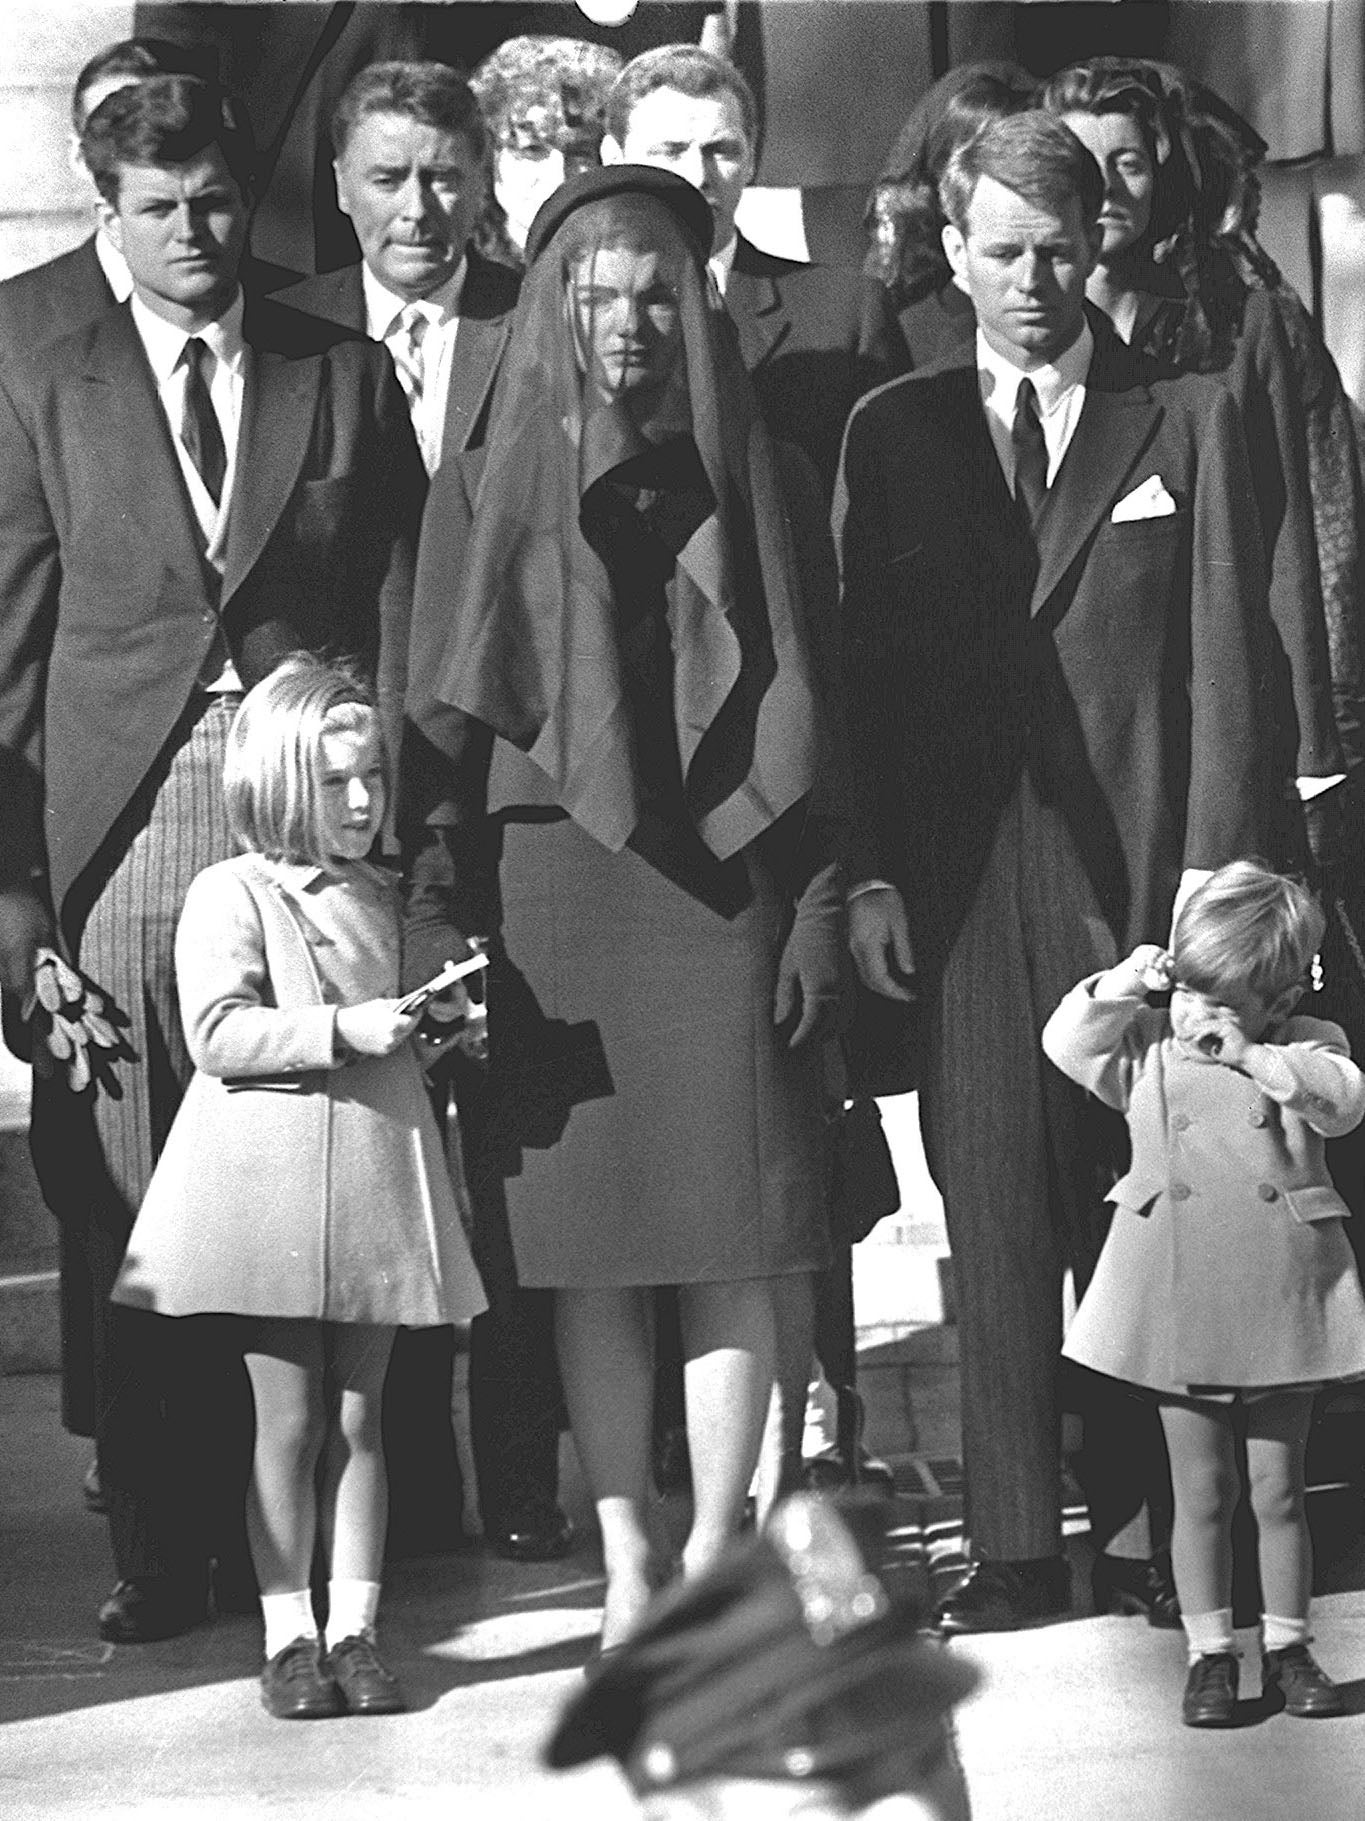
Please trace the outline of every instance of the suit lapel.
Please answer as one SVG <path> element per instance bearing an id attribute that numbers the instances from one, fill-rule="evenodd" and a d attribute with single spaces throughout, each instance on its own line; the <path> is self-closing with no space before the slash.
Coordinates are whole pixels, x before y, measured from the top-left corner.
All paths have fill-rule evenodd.
<path id="1" fill-rule="evenodd" d="M 442 454 L 458 454 L 468 449 L 470 439 L 480 421 L 510 332 L 511 313 L 492 297 L 484 263 L 472 253 L 460 303 L 460 316 L 448 385 Z"/>
<path id="2" fill-rule="evenodd" d="M 250 354 L 229 524 L 222 598 L 225 605 L 257 560 L 293 491 L 309 448 L 322 366 L 320 359 L 290 359 L 278 348 L 250 343 Z"/>
<path id="3" fill-rule="evenodd" d="M 1111 391 L 1102 384 L 1088 384 L 1080 421 L 1034 528 L 1039 554 L 1039 567 L 1030 608 L 1035 615 L 1044 607 L 1101 518 L 1110 510 L 1144 448 L 1148 445 L 1162 415 L 1161 408 L 1145 387 Z"/>
<path id="4" fill-rule="evenodd" d="M 152 547 L 175 572 L 204 586 L 203 542 L 154 381 L 130 310 L 125 306 L 103 316 L 93 327 L 83 376 L 94 408 L 90 414 L 91 468 L 121 487 L 124 509 L 147 530 Z"/>
<path id="5" fill-rule="evenodd" d="M 760 269 L 747 269 L 757 266 L 757 253 L 741 239 L 737 247 L 736 256 L 726 287 L 725 306 L 735 324 L 746 371 L 753 372 L 767 360 L 791 332 L 791 321 L 775 276 Z"/>

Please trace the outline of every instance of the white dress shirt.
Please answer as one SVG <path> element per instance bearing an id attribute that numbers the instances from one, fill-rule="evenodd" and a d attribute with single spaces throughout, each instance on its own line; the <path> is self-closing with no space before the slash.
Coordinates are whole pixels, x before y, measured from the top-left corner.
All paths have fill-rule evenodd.
<path id="1" fill-rule="evenodd" d="M 726 245 L 713 253 L 708 261 L 708 270 L 715 284 L 720 297 L 724 299 L 737 251 L 737 234 L 733 234 Z"/>
<path id="2" fill-rule="evenodd" d="M 393 355 L 398 343 L 407 336 L 404 320 L 410 308 L 420 312 L 428 322 L 422 342 L 423 384 L 420 398 L 409 397 L 409 406 L 414 429 L 428 474 L 433 474 L 440 463 L 449 386 L 460 319 L 459 308 L 468 262 L 463 257 L 452 276 L 437 290 L 412 304 L 383 286 L 366 263 L 361 266 L 366 312 L 366 331 L 372 339 L 384 342 Z"/>
<path id="3" fill-rule="evenodd" d="M 1086 381 L 1094 349 L 1093 335 L 1087 322 L 1078 338 L 1054 362 L 1025 372 L 992 349 L 978 328 L 976 339 L 976 357 L 982 402 L 990 435 L 1011 493 L 1015 484 L 1015 454 L 1012 434 L 1019 387 L 1025 378 L 1032 381 L 1037 396 L 1039 417 L 1048 454 L 1047 485 L 1051 487 L 1080 420 L 1086 393 Z"/>
<path id="4" fill-rule="evenodd" d="M 187 376 L 183 355 L 192 334 L 153 312 L 134 292 L 129 309 L 147 356 L 205 548 L 206 561 L 221 575 L 224 567 L 246 377 L 247 351 L 242 332 L 243 300 L 240 290 L 224 314 L 195 333 L 216 357 L 207 388 L 224 442 L 226 466 L 220 502 L 215 505 L 181 438 Z M 241 687 L 220 634 L 201 676 L 201 686 L 216 692 Z"/>

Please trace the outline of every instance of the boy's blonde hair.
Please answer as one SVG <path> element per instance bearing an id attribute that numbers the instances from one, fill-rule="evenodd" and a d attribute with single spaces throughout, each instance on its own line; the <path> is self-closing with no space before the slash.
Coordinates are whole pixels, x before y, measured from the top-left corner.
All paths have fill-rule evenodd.
<path id="1" fill-rule="evenodd" d="M 1172 956 L 1176 981 L 1194 991 L 1217 997 L 1234 987 L 1249 987 L 1268 1005 L 1302 981 L 1322 941 L 1326 917 L 1305 885 L 1278 873 L 1260 859 L 1242 859 L 1218 868 L 1185 902 L 1175 926 Z"/>
<path id="2" fill-rule="evenodd" d="M 373 725 L 379 740 L 387 791 L 392 780 L 372 690 L 357 671 L 301 653 L 286 658 L 245 696 L 229 732 L 224 770 L 224 796 L 230 826 L 240 844 L 269 858 L 336 870 L 336 863 L 326 851 L 322 822 L 321 743 L 324 733 L 359 731 Z"/>

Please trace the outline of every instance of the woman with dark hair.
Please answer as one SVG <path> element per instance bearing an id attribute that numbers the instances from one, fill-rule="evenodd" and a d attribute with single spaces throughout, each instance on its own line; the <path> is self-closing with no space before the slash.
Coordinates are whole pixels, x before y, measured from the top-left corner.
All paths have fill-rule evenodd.
<path id="1" fill-rule="evenodd" d="M 1301 304 L 1254 237 L 1258 193 L 1254 168 L 1265 148 L 1248 125 L 1221 101 L 1168 64 L 1101 56 L 1061 72 L 1048 83 L 1042 103 L 1070 126 L 1094 154 L 1105 176 L 1102 249 L 1087 292 L 1125 340 L 1172 373 L 1218 373 L 1230 387 L 1243 411 L 1270 571 L 1272 612 L 1282 656 L 1286 728 L 1279 770 L 1296 778 L 1314 836 L 1327 832 L 1327 786 L 1365 758 L 1365 698 L 1358 631 L 1360 490 L 1349 410 L 1331 359 Z M 1287 819 L 1285 858 L 1296 859 L 1293 813 Z"/>
<path id="2" fill-rule="evenodd" d="M 947 72 L 918 100 L 897 137 L 870 194 L 863 218 L 871 246 L 863 270 L 886 285 L 894 302 L 916 368 L 972 336 L 976 321 L 966 296 L 955 287 L 941 237 L 946 220 L 938 194 L 938 183 L 954 152 L 988 122 L 1033 106 L 1036 86 L 1025 71 L 1006 61 L 963 64 Z"/>
<path id="3" fill-rule="evenodd" d="M 775 1373 L 771 1279 L 824 1266 L 828 1242 L 818 1043 L 837 1001 L 842 930 L 838 776 L 818 691 L 834 670 L 814 608 L 829 612 L 833 561 L 818 481 L 804 458 L 769 443 L 733 341 L 709 300 L 705 268 L 712 223 L 701 194 L 673 174 L 624 164 L 572 178 L 540 211 L 527 242 L 528 268 L 484 452 L 443 467 L 430 495 L 414 616 L 403 816 L 413 857 L 412 967 L 447 951 L 454 932 L 494 937 L 489 989 L 489 1134 L 470 1171 L 497 1175 L 522 1285 L 554 1290 L 560 1363 L 573 1430 L 599 1515 L 607 1573 L 603 1648 L 615 1647 L 640 1617 L 656 1577 L 649 1534 L 653 1287 L 678 1285 L 695 1508 L 682 1571 L 703 1572 L 739 1527 Z"/>

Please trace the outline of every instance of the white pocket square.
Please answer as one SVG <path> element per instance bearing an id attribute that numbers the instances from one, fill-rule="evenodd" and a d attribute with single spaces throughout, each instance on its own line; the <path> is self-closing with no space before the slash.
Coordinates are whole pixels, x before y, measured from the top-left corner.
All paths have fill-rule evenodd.
<path id="1" fill-rule="evenodd" d="M 1174 515 L 1177 510 L 1176 502 L 1166 489 L 1159 476 L 1153 475 L 1118 502 L 1111 513 L 1110 523 L 1121 523 Z"/>

